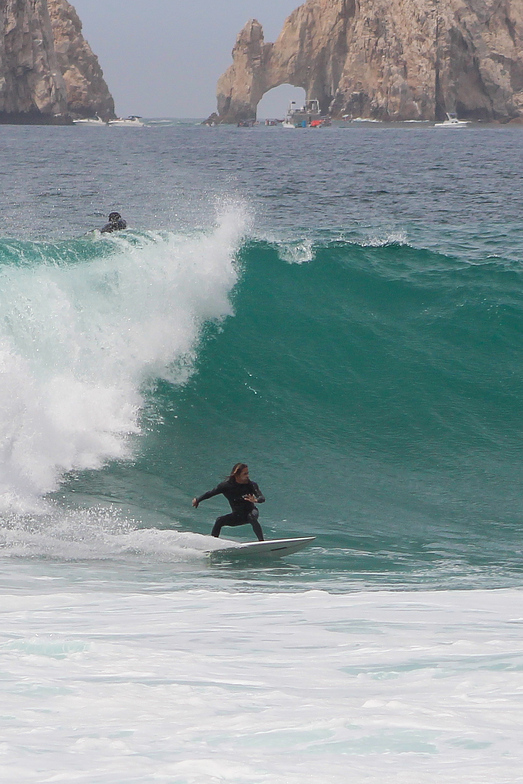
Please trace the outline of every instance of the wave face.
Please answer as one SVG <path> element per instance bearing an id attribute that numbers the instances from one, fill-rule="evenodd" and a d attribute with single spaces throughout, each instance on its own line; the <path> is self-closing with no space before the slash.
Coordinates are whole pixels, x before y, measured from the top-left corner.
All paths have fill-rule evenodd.
<path id="1" fill-rule="evenodd" d="M 192 236 L 137 234 L 126 239 L 93 237 L 53 244 L 11 242 L 3 246 L 2 374 L 2 502 L 4 513 L 48 512 L 45 498 L 60 487 L 60 502 L 116 503 L 131 510 L 145 528 L 177 528 L 208 534 L 211 520 L 224 509 L 219 501 L 192 511 L 189 499 L 217 483 L 237 460 L 245 460 L 269 499 L 261 515 L 267 537 L 321 533 L 321 545 L 338 554 L 338 568 L 355 571 L 404 569 L 455 572 L 485 567 L 491 576 L 516 567 L 520 555 L 513 543 L 521 515 L 519 455 L 523 401 L 519 351 L 523 322 L 521 266 L 499 258 L 473 263 L 408 245 L 402 235 L 360 244 L 339 240 L 276 243 L 254 238 L 241 241 L 247 220 L 237 207 L 222 217 L 214 230 Z"/>
<path id="2" fill-rule="evenodd" d="M 248 462 L 270 499 L 263 512 L 274 521 L 270 534 L 321 533 L 322 542 L 350 554 L 347 563 L 362 566 L 371 554 L 377 567 L 390 553 L 425 563 L 450 558 L 457 569 L 460 561 L 517 564 L 514 541 L 521 515 L 519 456 L 522 414 L 522 371 L 519 355 L 522 327 L 521 268 L 499 259 L 473 264 L 396 242 L 363 246 L 339 241 L 307 247 L 253 241 L 243 245 L 240 256 L 243 274 L 234 296 L 235 316 L 205 342 L 198 359 L 198 371 L 183 389 L 158 388 L 159 407 L 173 412 L 149 444 L 147 460 L 156 459 L 156 471 L 177 484 L 180 492 L 202 492 L 239 458 Z"/>

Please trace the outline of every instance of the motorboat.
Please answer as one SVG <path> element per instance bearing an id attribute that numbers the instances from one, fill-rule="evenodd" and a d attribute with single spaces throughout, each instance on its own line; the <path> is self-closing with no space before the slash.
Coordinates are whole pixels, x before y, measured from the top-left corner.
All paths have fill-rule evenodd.
<path id="1" fill-rule="evenodd" d="M 130 116 L 126 118 L 118 118 L 114 120 L 110 120 L 108 124 L 114 127 L 144 127 L 145 123 L 143 122 L 141 117 L 137 116 Z"/>
<path id="2" fill-rule="evenodd" d="M 319 104 L 319 100 L 313 99 L 308 101 L 303 107 L 297 107 L 296 102 L 292 101 L 289 106 L 288 112 L 282 124 L 284 128 L 296 129 L 294 128 L 317 127 L 326 124 L 328 119 L 321 116 Z"/>
<path id="3" fill-rule="evenodd" d="M 446 112 L 447 120 L 440 123 L 436 123 L 434 127 L 443 128 L 461 128 L 469 126 L 469 122 L 465 120 L 459 120 L 456 113 Z"/>
<path id="4" fill-rule="evenodd" d="M 90 117 L 78 119 L 73 120 L 73 124 L 76 125 L 92 127 L 107 127 L 107 122 L 102 119 L 97 115 L 93 116 L 95 117 Z"/>

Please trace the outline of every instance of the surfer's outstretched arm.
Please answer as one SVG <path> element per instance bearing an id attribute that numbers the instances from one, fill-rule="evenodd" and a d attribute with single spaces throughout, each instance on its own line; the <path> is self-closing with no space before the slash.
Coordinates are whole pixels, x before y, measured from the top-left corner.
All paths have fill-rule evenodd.
<path id="1" fill-rule="evenodd" d="M 217 487 L 205 493 L 200 496 L 193 499 L 192 504 L 193 507 L 197 508 L 200 502 L 220 494 L 224 491 L 222 485 L 225 483 L 220 483 Z"/>

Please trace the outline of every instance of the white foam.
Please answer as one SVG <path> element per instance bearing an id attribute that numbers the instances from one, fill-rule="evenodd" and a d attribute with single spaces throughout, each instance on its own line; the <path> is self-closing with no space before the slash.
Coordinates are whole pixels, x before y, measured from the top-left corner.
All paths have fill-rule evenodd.
<path id="1" fill-rule="evenodd" d="M 383 247 L 391 245 L 408 245 L 408 240 L 407 233 L 403 230 L 395 230 L 393 231 L 388 231 L 383 234 L 381 233 L 376 233 L 367 237 L 367 238 L 360 243 L 362 247 Z"/>
<path id="2" fill-rule="evenodd" d="M 116 559 L 120 563 L 131 560 L 135 562 L 178 562 L 202 558 L 207 551 L 225 547 L 224 543 L 215 544 L 217 539 L 195 533 L 153 528 L 140 529 L 136 523 L 120 514 L 116 508 L 91 507 L 86 509 L 70 510 L 57 508 L 55 512 L 37 516 L 15 516 L 4 518 L 0 533 L 0 546 L 3 558 L 48 558 L 63 561 Z"/>
<path id="3" fill-rule="evenodd" d="M 307 239 L 296 242 L 280 242 L 278 246 L 278 254 L 282 261 L 293 264 L 300 264 L 307 263 L 314 260 L 315 256 L 315 252 L 312 240 Z"/>
<path id="4" fill-rule="evenodd" d="M 30 512 L 42 509 L 41 497 L 56 488 L 65 471 L 98 468 L 109 459 L 127 459 L 131 453 L 131 436 L 140 432 L 140 412 L 143 402 L 142 387 L 149 378 L 163 377 L 177 384 L 188 377 L 202 326 L 206 320 L 221 319 L 231 313 L 229 295 L 238 277 L 234 256 L 246 225 L 246 215 L 237 206 L 231 206 L 220 216 L 214 231 L 192 236 L 151 234 L 138 240 L 119 237 L 84 240 L 100 243 L 100 256 L 94 260 L 67 264 L 45 263 L 2 268 L 2 298 L 0 313 L 0 511 Z M 107 252 L 108 243 L 113 243 L 113 252 Z"/>
<path id="5" fill-rule="evenodd" d="M 51 559 L 59 562 L 80 561 L 86 562 L 111 560 L 120 566 L 136 567 L 142 564 L 181 564 L 189 562 L 202 562 L 209 552 L 236 546 L 236 542 L 191 532 L 151 527 L 144 527 L 114 506 L 95 506 L 79 509 L 68 509 L 49 503 L 45 514 L 20 516 L 15 514 L 4 516 L 0 530 L 0 550 L 4 559 Z"/>
<path id="6" fill-rule="evenodd" d="M 395 784 L 486 784 L 519 780 L 523 760 L 520 725 L 523 672 L 521 665 L 523 592 L 513 591 L 329 594 L 318 591 L 296 594 L 219 593 L 201 590 L 169 593 L 110 592 L 110 588 L 80 590 L 79 586 L 62 594 L 18 592 L 1 597 L 2 738 L 0 775 L 11 784 L 58 781 L 112 784 L 119 782 L 157 781 L 172 784 L 249 784 L 301 784 L 305 782 Z"/>

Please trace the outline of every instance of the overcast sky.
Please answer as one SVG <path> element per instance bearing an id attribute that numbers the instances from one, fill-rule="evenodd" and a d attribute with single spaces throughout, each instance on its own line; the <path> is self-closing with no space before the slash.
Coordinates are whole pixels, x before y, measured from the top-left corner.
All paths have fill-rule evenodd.
<path id="1" fill-rule="evenodd" d="M 117 115 L 137 114 L 146 117 L 207 117 L 216 107 L 216 82 L 232 61 L 231 51 L 240 30 L 250 18 L 256 18 L 263 25 L 266 41 L 275 41 L 287 16 L 301 4 L 300 0 L 109 0 L 71 0 L 83 24 L 83 33 L 100 62 L 106 81 L 115 100 Z M 259 106 L 259 117 L 283 116 L 291 97 L 301 101 L 304 94 L 302 90 L 280 87 L 268 93 Z"/>

